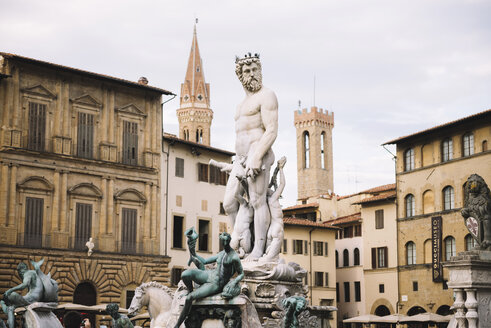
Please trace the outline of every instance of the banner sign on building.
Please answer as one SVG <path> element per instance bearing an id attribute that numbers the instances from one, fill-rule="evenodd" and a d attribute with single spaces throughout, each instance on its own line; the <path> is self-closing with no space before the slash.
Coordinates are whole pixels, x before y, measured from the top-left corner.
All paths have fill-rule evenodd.
<path id="1" fill-rule="evenodd" d="M 443 276 L 442 278 L 443 272 L 441 263 L 442 251 L 442 217 L 440 216 L 430 218 L 431 220 L 432 245 L 432 272 L 433 282 L 439 282 L 443 281 Z"/>

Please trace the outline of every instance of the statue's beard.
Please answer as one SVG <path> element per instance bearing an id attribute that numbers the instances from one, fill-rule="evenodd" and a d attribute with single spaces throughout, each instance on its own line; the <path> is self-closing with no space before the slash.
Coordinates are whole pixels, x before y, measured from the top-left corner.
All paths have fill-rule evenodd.
<path id="1" fill-rule="evenodd" d="M 258 74 L 257 79 L 255 77 L 251 77 L 248 79 L 242 79 L 242 83 L 245 88 L 249 91 L 252 92 L 256 92 L 260 90 L 262 86 L 262 76 Z"/>

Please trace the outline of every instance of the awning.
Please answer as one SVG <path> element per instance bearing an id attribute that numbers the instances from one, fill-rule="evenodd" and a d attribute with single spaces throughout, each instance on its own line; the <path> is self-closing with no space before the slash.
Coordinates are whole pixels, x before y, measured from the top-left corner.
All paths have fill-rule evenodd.
<path id="1" fill-rule="evenodd" d="M 365 314 L 367 315 L 363 315 L 347 319 L 343 320 L 343 323 L 379 323 L 384 322 L 379 320 L 383 317 L 381 317 L 376 315 L 369 314 Z"/>
<path id="2" fill-rule="evenodd" d="M 406 318 L 400 320 L 401 323 L 420 322 L 432 322 L 436 323 L 443 322 L 449 322 L 451 317 L 452 316 L 444 316 L 433 313 L 431 313 L 425 312 L 427 313 L 422 313 L 415 315 L 406 317 Z"/>

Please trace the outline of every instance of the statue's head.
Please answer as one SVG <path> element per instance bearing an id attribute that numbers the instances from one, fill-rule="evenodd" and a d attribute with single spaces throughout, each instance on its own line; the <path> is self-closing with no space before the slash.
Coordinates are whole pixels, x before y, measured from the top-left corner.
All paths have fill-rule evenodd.
<path id="1" fill-rule="evenodd" d="M 255 92 L 259 91 L 262 87 L 262 78 L 261 63 L 259 58 L 259 54 L 250 55 L 252 53 L 248 53 L 244 58 L 240 59 L 236 56 L 236 67 L 235 72 L 242 84 L 247 90 L 251 92 Z"/>
<path id="2" fill-rule="evenodd" d="M 467 193 L 478 194 L 489 195 L 490 190 L 489 189 L 486 183 L 482 177 L 480 175 L 476 174 L 471 174 L 465 184 L 465 189 Z"/>
<path id="3" fill-rule="evenodd" d="M 20 262 L 17 267 L 17 270 L 21 278 L 22 277 L 23 277 L 25 272 L 29 271 L 28 270 L 28 266 L 24 262 Z"/>
<path id="4" fill-rule="evenodd" d="M 111 303 L 106 306 L 106 311 L 110 316 L 114 318 L 118 316 L 119 307 L 118 304 L 115 303 Z"/>
<path id="5" fill-rule="evenodd" d="M 223 246 L 228 246 L 230 243 L 231 239 L 231 235 L 226 232 L 222 232 L 219 236 L 219 239 Z"/>

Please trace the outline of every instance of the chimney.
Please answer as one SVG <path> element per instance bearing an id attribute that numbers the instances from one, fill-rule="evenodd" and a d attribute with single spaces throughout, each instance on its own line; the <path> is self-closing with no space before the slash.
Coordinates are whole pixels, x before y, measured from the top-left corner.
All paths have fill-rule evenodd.
<path id="1" fill-rule="evenodd" d="M 148 79 L 145 77 L 140 77 L 138 81 L 139 84 L 144 85 L 148 85 Z"/>

